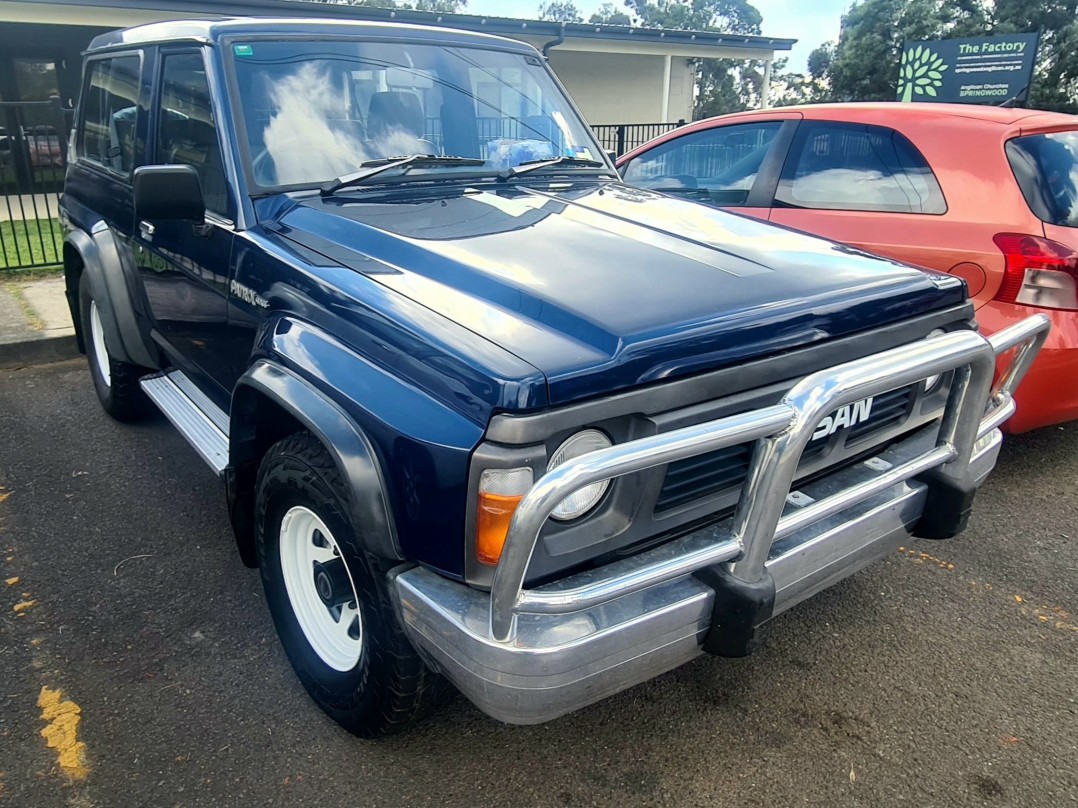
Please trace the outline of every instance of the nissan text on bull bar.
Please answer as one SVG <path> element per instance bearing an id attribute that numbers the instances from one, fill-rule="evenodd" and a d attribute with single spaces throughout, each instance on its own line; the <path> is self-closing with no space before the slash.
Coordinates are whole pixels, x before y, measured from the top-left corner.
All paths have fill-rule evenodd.
<path id="1" fill-rule="evenodd" d="M 282 646 L 313 700 L 345 728 L 364 737 L 379 737 L 408 728 L 450 683 L 493 718 L 526 725 L 556 718 L 708 653 L 735 658 L 752 652 L 770 619 L 914 538 L 943 539 L 963 530 L 978 487 L 994 466 L 1016 387 L 1047 335 L 1048 320 L 1035 315 L 987 338 L 977 333 L 964 284 L 755 220 L 624 185 L 542 57 L 527 44 L 462 31 L 390 24 L 238 19 L 160 23 L 99 36 L 89 48 L 62 206 L 68 299 L 96 393 L 108 414 L 130 421 L 156 404 L 222 481 L 239 553 L 260 575 Z"/>

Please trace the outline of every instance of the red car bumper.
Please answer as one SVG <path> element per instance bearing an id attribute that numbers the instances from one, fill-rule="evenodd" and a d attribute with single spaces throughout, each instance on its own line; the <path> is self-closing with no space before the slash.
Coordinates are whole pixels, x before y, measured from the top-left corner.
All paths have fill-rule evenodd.
<path id="1" fill-rule="evenodd" d="M 1078 419 L 1078 313 L 1027 307 L 992 301 L 978 309 L 976 317 L 984 334 L 992 334 L 1033 314 L 1039 313 L 1047 315 L 1052 321 L 1051 331 L 1040 353 L 1016 392 L 1017 413 L 1002 427 L 1006 432 L 1019 433 L 1045 426 Z"/>

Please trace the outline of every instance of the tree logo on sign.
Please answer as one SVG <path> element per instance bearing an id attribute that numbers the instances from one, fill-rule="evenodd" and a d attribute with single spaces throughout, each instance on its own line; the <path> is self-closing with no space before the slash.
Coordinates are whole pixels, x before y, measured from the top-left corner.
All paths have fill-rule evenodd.
<path id="1" fill-rule="evenodd" d="M 901 102 L 911 102 L 914 94 L 936 97 L 938 88 L 942 86 L 942 74 L 947 68 L 942 58 L 926 46 L 919 45 L 904 50 L 901 59 L 898 91 Z"/>

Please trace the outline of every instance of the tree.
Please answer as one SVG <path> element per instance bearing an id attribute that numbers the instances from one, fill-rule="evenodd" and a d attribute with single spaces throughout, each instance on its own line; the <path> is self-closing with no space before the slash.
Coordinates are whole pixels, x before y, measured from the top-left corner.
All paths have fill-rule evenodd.
<path id="1" fill-rule="evenodd" d="M 551 0 L 551 2 L 544 3 L 539 6 L 539 19 L 567 23 L 583 23 L 583 17 L 575 4 L 569 0 Z"/>
<path id="2" fill-rule="evenodd" d="M 985 7 L 978 0 L 864 0 L 854 5 L 842 18 L 840 38 L 831 57 L 828 72 L 832 98 L 839 101 L 864 100 L 893 100 L 896 96 L 902 42 L 943 38 L 985 35 L 989 25 Z"/>
<path id="3" fill-rule="evenodd" d="M 395 0 L 296 0 L 300 2 L 315 2 L 373 8 L 392 8 L 409 9 L 442 13 L 461 13 L 466 10 L 467 0 L 416 0 L 412 2 L 395 2 Z"/>
<path id="4" fill-rule="evenodd" d="M 1040 36 L 1035 74 L 1029 98 L 1029 106 L 1078 114 L 1078 0 L 994 0 L 993 33 L 999 34 L 1038 31 Z"/>
<path id="5" fill-rule="evenodd" d="M 900 90 L 903 98 L 930 100 L 943 74 L 935 59 L 927 63 L 922 48 L 922 55 L 902 53 L 903 42 L 1038 31 L 1040 40 L 1029 102 L 1031 107 L 1078 113 L 1078 0 L 896 0 L 860 0 L 843 16 L 840 39 L 828 56 L 820 53 L 832 97 L 839 101 L 892 100 Z"/>
<path id="6" fill-rule="evenodd" d="M 742 34 L 759 34 L 763 16 L 753 5 L 745 0 L 657 0 L 653 3 L 646 0 L 626 0 L 625 5 L 639 21 L 641 25 L 691 30 L 708 30 Z"/>
<path id="7" fill-rule="evenodd" d="M 617 10 L 613 3 L 607 2 L 602 4 L 596 12 L 591 15 L 589 22 L 595 24 L 631 25 L 632 21 L 631 17 L 623 11 Z"/>
<path id="8" fill-rule="evenodd" d="M 467 0 L 417 0 L 413 3 L 403 2 L 397 3 L 398 7 L 406 8 L 410 7 L 420 11 L 427 11 L 439 13 L 462 13 L 466 11 L 467 4 Z"/>
<path id="9" fill-rule="evenodd" d="M 829 100 L 829 86 L 827 78 L 827 69 L 830 63 L 831 49 L 827 44 L 814 49 L 807 59 L 807 73 L 785 72 L 787 59 L 776 60 L 773 67 L 771 94 L 773 106 L 785 106 L 820 102 Z"/>

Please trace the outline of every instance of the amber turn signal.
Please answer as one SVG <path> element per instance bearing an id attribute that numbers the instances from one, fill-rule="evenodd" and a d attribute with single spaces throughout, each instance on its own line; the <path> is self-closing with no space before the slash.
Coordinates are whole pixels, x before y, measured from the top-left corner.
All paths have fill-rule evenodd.
<path id="1" fill-rule="evenodd" d="M 479 496 L 476 543 L 476 552 L 479 562 L 490 565 L 497 565 L 505 542 L 510 522 L 523 496 L 505 496 L 480 492 Z"/>
<path id="2" fill-rule="evenodd" d="M 530 468 L 490 469 L 483 472 L 480 479 L 476 525 L 476 557 L 482 563 L 492 566 L 498 564 L 505 542 L 510 524 L 517 507 L 532 484 L 533 476 Z"/>

